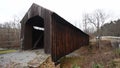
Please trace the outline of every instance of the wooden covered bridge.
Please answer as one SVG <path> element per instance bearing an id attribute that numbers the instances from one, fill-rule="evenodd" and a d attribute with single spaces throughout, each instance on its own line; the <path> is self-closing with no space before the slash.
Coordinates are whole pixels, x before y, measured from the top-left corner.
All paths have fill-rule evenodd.
<path id="1" fill-rule="evenodd" d="M 53 12 L 38 5 L 34 4 L 33 4 L 25 15 L 21 21 L 21 43 L 22 49 L 26 50 L 29 49 L 43 48 L 45 53 L 47 53 L 51 54 L 52 60 L 55 62 L 61 58 L 62 57 L 68 54 L 81 47 L 81 46 L 88 45 L 89 43 L 89 35 L 86 34 L 79 29 L 74 26 L 65 20 L 54 12 Z"/>

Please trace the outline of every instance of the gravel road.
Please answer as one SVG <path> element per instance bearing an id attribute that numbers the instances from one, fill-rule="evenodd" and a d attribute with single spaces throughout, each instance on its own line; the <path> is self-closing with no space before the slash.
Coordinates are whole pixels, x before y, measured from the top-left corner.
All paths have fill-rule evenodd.
<path id="1" fill-rule="evenodd" d="M 43 49 L 37 49 L 39 50 L 35 50 L 23 51 L 18 51 L 13 53 L 3 54 L 0 55 L 0 68 L 28 68 L 29 66 L 36 67 L 38 66 L 46 60 L 50 55 L 46 54 L 45 54 Z"/>

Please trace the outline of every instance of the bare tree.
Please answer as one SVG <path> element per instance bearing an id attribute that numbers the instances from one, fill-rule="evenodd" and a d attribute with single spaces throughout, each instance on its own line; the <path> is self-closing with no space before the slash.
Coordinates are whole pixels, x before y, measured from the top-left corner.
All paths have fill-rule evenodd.
<path id="1" fill-rule="evenodd" d="M 91 23 L 90 25 L 88 18 L 89 20 L 89 14 L 85 14 L 87 13 L 83 14 L 83 20 L 82 18 L 83 26 L 83 31 L 88 34 L 91 35 L 93 34 L 95 30 L 94 27 L 91 27 Z M 92 26 L 93 26 L 93 25 L 92 24 Z"/>
<path id="2" fill-rule="evenodd" d="M 14 19 L 13 20 L 8 22 L 4 22 L 3 24 L 0 24 L 0 44 L 1 46 L 0 47 L 9 47 L 7 48 L 11 47 L 15 47 L 13 46 L 18 47 L 20 44 L 20 22 L 19 24 L 20 19 L 18 17 L 14 17 Z M 7 46 L 4 46 L 5 45 Z"/>
<path id="3" fill-rule="evenodd" d="M 88 20 L 87 22 L 88 17 L 87 19 L 88 15 L 89 14 L 83 14 L 83 20 L 82 18 L 83 25 L 83 29 L 85 33 L 89 33 L 87 32 L 89 31 L 87 26 L 88 24 Z"/>
<path id="4" fill-rule="evenodd" d="M 105 22 L 108 17 L 108 15 L 101 10 L 97 10 L 92 14 L 86 14 L 83 19 L 85 22 L 85 23 L 90 24 L 91 24 L 95 27 L 97 31 L 97 35 L 96 39 L 97 43 L 97 47 L 99 48 L 100 40 L 101 35 L 100 28 Z M 84 25 L 86 26 L 86 24 Z M 85 27 L 85 28 L 86 28 L 87 27 Z"/>

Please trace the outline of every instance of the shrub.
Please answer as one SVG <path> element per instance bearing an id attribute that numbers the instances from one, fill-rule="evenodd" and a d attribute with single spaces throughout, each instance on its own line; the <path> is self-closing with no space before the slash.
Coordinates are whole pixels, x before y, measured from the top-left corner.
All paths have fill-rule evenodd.
<path id="1" fill-rule="evenodd" d="M 80 66 L 76 65 L 75 63 L 72 68 L 80 68 Z"/>
<path id="2" fill-rule="evenodd" d="M 92 67 L 93 68 L 104 68 L 104 66 L 100 64 L 94 63 Z"/>

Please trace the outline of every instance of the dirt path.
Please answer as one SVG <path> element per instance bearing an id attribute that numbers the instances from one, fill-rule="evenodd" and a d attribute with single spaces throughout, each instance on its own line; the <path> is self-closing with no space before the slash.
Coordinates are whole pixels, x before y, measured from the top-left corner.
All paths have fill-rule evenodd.
<path id="1" fill-rule="evenodd" d="M 44 49 L 40 49 L 38 50 L 21 51 L 18 51 L 13 53 L 3 54 L 0 55 L 0 68 L 22 68 L 30 66 L 35 67 L 39 66 L 39 65 L 45 61 L 50 55 L 45 54 L 43 50 Z"/>

